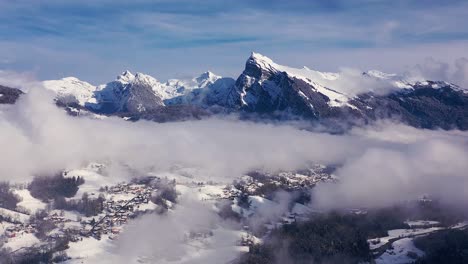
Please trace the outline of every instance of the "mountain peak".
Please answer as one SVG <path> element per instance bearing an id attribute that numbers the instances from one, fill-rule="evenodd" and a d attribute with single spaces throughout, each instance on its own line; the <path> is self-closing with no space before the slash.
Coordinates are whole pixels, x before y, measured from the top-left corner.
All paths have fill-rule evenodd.
<path id="1" fill-rule="evenodd" d="M 198 76 L 197 79 L 208 79 L 214 76 L 215 76 L 215 74 L 209 71 L 205 71 L 207 72 L 202 72 L 204 73 L 200 74 L 199 78 Z"/>
<path id="2" fill-rule="evenodd" d="M 252 63 L 264 68 L 265 67 L 270 68 L 274 68 L 274 67 L 276 64 L 273 60 L 268 57 L 263 55 L 259 53 L 252 52 L 248 60 L 248 63 Z"/>
<path id="3" fill-rule="evenodd" d="M 132 74 L 129 70 L 126 70 L 120 74 L 117 78 L 117 80 L 123 82 L 127 83 L 134 79 L 135 77 L 136 76 Z"/>
<path id="4" fill-rule="evenodd" d="M 200 85 L 198 86 L 203 86 L 203 84 L 209 82 L 214 83 L 216 80 L 221 78 L 221 77 L 209 71 L 203 72 L 200 76 L 195 78 L 195 81 Z"/>
<path id="5" fill-rule="evenodd" d="M 253 52 L 252 51 L 249 59 L 255 61 L 260 61 L 270 63 L 274 63 L 273 60 L 266 56 L 259 53 Z"/>
<path id="6" fill-rule="evenodd" d="M 259 53 L 252 52 L 246 63 L 246 65 L 244 73 L 247 75 L 257 78 L 262 78 L 274 73 L 278 71 L 278 64 L 274 63 L 273 60 Z"/>
<path id="7" fill-rule="evenodd" d="M 126 70 L 117 77 L 117 81 L 125 85 L 130 83 L 134 83 L 145 84 L 154 86 L 159 84 L 159 81 L 155 78 L 149 75 L 142 73 L 138 72 L 134 74 L 127 70 Z"/>
<path id="8" fill-rule="evenodd" d="M 149 84 L 156 84 L 160 82 L 157 79 L 150 75 L 138 72 L 134 75 L 135 80 L 141 82 L 145 82 Z"/>

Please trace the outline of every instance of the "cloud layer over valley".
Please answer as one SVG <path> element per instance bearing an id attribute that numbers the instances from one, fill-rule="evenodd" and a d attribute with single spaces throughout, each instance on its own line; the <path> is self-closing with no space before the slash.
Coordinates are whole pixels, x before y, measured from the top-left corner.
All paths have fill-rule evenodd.
<path id="1" fill-rule="evenodd" d="M 371 127 L 356 129 L 347 134 L 337 135 L 302 130 L 293 124 L 264 124 L 238 121 L 234 118 L 224 120 L 216 118 L 198 121 L 177 122 L 160 124 L 146 121 L 128 122 L 118 118 L 95 119 L 71 117 L 52 103 L 52 95 L 39 88 L 32 90 L 11 107 L 4 107 L 0 115 L 1 131 L 0 141 L 5 154 L 0 163 L 0 174 L 3 180 L 30 180 L 32 175 L 76 167 L 91 161 L 110 161 L 118 170 L 112 172 L 120 176 L 131 173 L 121 168 L 128 165 L 143 175 L 149 172 L 167 171 L 176 166 L 196 168 L 198 176 L 229 182 L 250 170 L 261 169 L 270 171 L 300 169 L 311 162 L 329 165 L 339 164 L 340 168 L 337 173 L 344 182 L 344 190 L 349 188 L 345 185 L 352 182 L 358 184 L 374 180 L 381 181 L 381 191 L 427 192 L 434 191 L 441 183 L 445 185 L 458 180 L 466 181 L 467 157 L 467 132 L 421 130 L 385 121 Z M 401 184 L 412 189 L 397 188 Z"/>

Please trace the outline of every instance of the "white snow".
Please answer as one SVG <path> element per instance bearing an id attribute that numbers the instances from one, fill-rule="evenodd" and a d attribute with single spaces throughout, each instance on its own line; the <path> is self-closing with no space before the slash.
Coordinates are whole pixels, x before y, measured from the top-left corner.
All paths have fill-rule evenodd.
<path id="1" fill-rule="evenodd" d="M 82 216 L 80 213 L 74 211 L 58 210 L 51 210 L 49 214 L 50 215 L 56 214 L 58 215 L 62 215 L 64 218 L 69 220 L 75 222 Z"/>
<path id="2" fill-rule="evenodd" d="M 96 92 L 96 87 L 86 82 L 80 80 L 74 77 L 68 77 L 60 80 L 49 80 L 43 82 L 44 87 L 56 93 L 58 97 L 62 98 L 69 97 L 73 97 L 69 99 L 76 99 L 80 106 L 84 106 L 87 102 L 95 103 L 96 101 L 94 95 L 95 90 Z"/>
<path id="3" fill-rule="evenodd" d="M 134 197 L 135 199 L 135 195 L 131 193 L 117 193 L 119 194 L 114 194 L 110 195 L 110 199 L 114 201 L 128 201 L 133 199 Z"/>
<path id="4" fill-rule="evenodd" d="M 4 222 L 0 222 L 0 236 L 4 234 L 7 228 L 10 227 L 14 226 L 14 224 L 6 222 L 7 221 L 2 221 Z"/>
<path id="5" fill-rule="evenodd" d="M 170 99 L 187 94 L 189 92 L 195 89 L 204 88 L 208 87 L 214 83 L 218 80 L 222 78 L 222 77 L 215 74 L 209 71 L 208 71 L 195 78 L 191 79 L 169 79 L 166 83 L 162 84 L 161 89 L 162 99 Z"/>
<path id="6" fill-rule="evenodd" d="M 126 263 L 167 263 L 175 264 L 204 263 L 211 263 L 215 260 L 219 260 L 222 263 L 229 263 L 238 257 L 240 253 L 248 252 L 248 247 L 235 245 L 238 240 L 245 234 L 244 232 L 218 228 L 213 231 L 213 236 L 202 238 L 189 239 L 186 241 L 182 242 L 180 255 L 172 258 L 167 258 L 163 256 L 150 255 L 144 255 L 132 256 L 130 251 L 128 255 L 124 261 L 118 253 L 116 245 L 106 238 L 104 238 L 99 241 L 89 238 L 85 239 L 76 243 L 70 243 L 70 247 L 67 251 L 68 256 L 73 258 L 65 262 L 69 264 L 83 264 L 104 263 L 108 264 L 125 262 Z"/>
<path id="7" fill-rule="evenodd" d="M 387 251 L 375 260 L 376 264 L 403 264 L 412 263 L 415 259 L 410 258 L 407 254 L 408 252 L 412 252 L 419 256 L 423 256 L 424 252 L 415 247 L 412 238 L 404 238 L 397 241 L 392 244 L 393 249 Z"/>
<path id="8" fill-rule="evenodd" d="M 135 75 L 134 75 L 129 71 L 127 70 L 122 73 L 122 74 L 117 77 L 117 80 L 123 83 L 128 83 L 132 81 L 133 79 L 134 81 Z"/>
<path id="9" fill-rule="evenodd" d="M 86 191 L 90 198 L 97 198 L 99 194 L 99 189 L 104 186 L 109 186 L 117 184 L 121 179 L 114 176 L 112 177 L 101 174 L 100 170 L 105 169 L 105 166 L 102 164 L 92 163 L 85 168 L 73 170 L 68 171 L 66 177 L 74 177 L 72 176 L 79 177 L 77 176 L 83 177 L 85 181 L 84 184 L 80 185 L 77 193 L 73 198 L 81 198 Z"/>
<path id="10" fill-rule="evenodd" d="M 249 196 L 250 206 L 248 209 L 242 208 L 238 206 L 236 201 L 232 206 L 232 210 L 244 216 L 249 217 L 255 214 L 255 212 L 259 210 L 266 211 L 276 211 L 277 206 L 278 208 L 278 203 L 259 196 Z"/>
<path id="11" fill-rule="evenodd" d="M 80 106 L 85 106 L 87 103 L 89 107 L 99 108 L 100 104 L 111 101 L 119 104 L 116 94 L 120 94 L 130 85 L 143 85 L 151 87 L 155 94 L 164 100 L 168 100 L 185 95 L 194 89 L 205 88 L 211 85 L 222 78 L 208 71 L 193 79 L 171 79 L 166 82 L 161 82 L 152 76 L 142 73 L 138 73 L 134 74 L 127 70 L 118 76 L 115 81 L 95 86 L 89 83 L 80 80 L 74 77 L 69 77 L 58 80 L 50 80 L 42 82 L 44 87 L 56 93 L 58 98 L 66 102 L 72 102 L 76 101 Z"/>
<path id="12" fill-rule="evenodd" d="M 399 229 L 388 231 L 389 235 L 385 237 L 370 239 L 368 240 L 371 251 L 377 249 L 383 246 L 393 240 L 392 247 L 386 250 L 382 255 L 375 259 L 377 264 L 404 263 L 411 263 L 415 260 L 408 256 L 408 252 L 412 252 L 419 256 L 424 255 L 424 252 L 415 247 L 413 243 L 414 238 L 418 236 L 423 236 L 441 230 L 446 229 L 442 227 L 428 227 L 441 224 L 437 221 L 419 220 L 416 221 L 410 221 L 404 222 L 413 227 L 428 226 L 427 228 Z M 461 224 L 451 228 L 460 228 L 464 226 Z"/>
<path id="13" fill-rule="evenodd" d="M 107 239 L 104 235 L 101 240 L 97 240 L 91 237 L 83 237 L 82 241 L 74 242 L 69 242 L 69 249 L 66 250 L 67 255 L 73 259 L 84 259 L 88 258 L 93 257 L 106 252 L 111 245 L 111 240 Z M 90 261 L 86 263 L 91 263 Z"/>
<path id="14" fill-rule="evenodd" d="M 468 227 L 468 221 L 464 221 L 450 227 L 452 229 L 463 229 L 467 227 Z"/>
<path id="15" fill-rule="evenodd" d="M 158 207 L 159 206 L 153 203 L 154 202 L 149 201 L 148 203 L 144 203 L 137 206 L 136 211 L 147 211 L 156 210 Z"/>
<path id="16" fill-rule="evenodd" d="M 393 239 L 400 238 L 413 237 L 419 235 L 423 235 L 431 233 L 440 230 L 445 229 L 442 227 L 433 227 L 429 228 L 425 228 L 407 229 L 401 229 L 389 230 L 388 233 L 389 235 L 385 237 L 376 238 L 370 239 L 368 240 L 369 244 L 371 250 L 379 248 L 389 242 Z"/>
<path id="17" fill-rule="evenodd" d="M 29 215 L 21 213 L 7 209 L 3 208 L 0 208 L 0 215 L 4 217 L 8 217 L 13 219 L 14 221 L 18 221 L 22 223 L 27 223 L 29 220 Z"/>
<path id="18" fill-rule="evenodd" d="M 14 193 L 20 196 L 22 200 L 16 205 L 22 207 L 28 210 L 33 214 L 34 213 L 38 210 L 43 209 L 47 206 L 46 205 L 45 203 L 31 196 L 30 191 L 26 189 L 22 189 L 20 190 L 16 189 L 15 188 Z"/>
<path id="19" fill-rule="evenodd" d="M 18 232 L 15 237 L 11 238 L 8 239 L 4 246 L 9 248 L 13 251 L 18 250 L 24 247 L 30 247 L 36 244 L 40 243 L 39 239 L 32 234 L 23 232 Z"/>
<path id="20" fill-rule="evenodd" d="M 224 187 L 225 189 L 226 185 L 204 185 L 206 186 L 199 187 L 198 190 L 198 198 L 201 200 L 207 200 L 216 199 L 224 195 Z"/>

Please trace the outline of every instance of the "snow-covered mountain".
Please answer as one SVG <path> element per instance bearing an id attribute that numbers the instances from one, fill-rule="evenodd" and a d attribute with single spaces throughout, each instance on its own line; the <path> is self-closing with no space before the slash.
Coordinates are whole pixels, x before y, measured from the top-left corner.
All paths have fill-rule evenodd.
<path id="1" fill-rule="evenodd" d="M 186 80 L 171 79 L 164 82 L 145 74 L 126 71 L 119 75 L 115 80 L 103 85 L 95 86 L 72 77 L 44 82 L 45 87 L 57 93 L 57 103 L 63 105 L 102 114 L 115 114 L 157 120 L 171 120 L 170 116 L 193 116 L 192 112 L 203 113 L 216 109 L 216 113 L 238 111 L 284 118 L 299 117 L 315 120 L 332 120 L 341 124 L 365 123 L 382 118 L 396 118 L 414 126 L 431 128 L 435 127 L 468 129 L 468 94 L 456 85 L 441 81 L 411 80 L 399 75 L 385 73 L 378 71 L 329 73 L 312 70 L 306 67 L 296 68 L 276 64 L 272 59 L 257 53 L 252 53 L 248 59 L 241 75 L 235 80 L 231 78 L 218 76 L 210 72 L 206 72 L 195 78 Z M 164 113 L 164 118 L 153 118 L 154 114 Z"/>
<path id="2" fill-rule="evenodd" d="M 330 99 L 326 103 L 332 107 L 352 106 L 349 102 L 351 96 L 333 86 L 333 82 L 340 78 L 339 73 L 333 73 L 314 71 L 306 67 L 299 69 L 277 64 L 267 57 L 253 52 L 247 61 L 245 69 L 236 82 L 231 78 L 223 78 L 208 71 L 195 78 L 187 80 L 171 79 L 163 83 L 151 76 L 140 73 L 133 74 L 128 71 L 123 72 L 113 81 L 103 85 L 95 86 L 74 77 L 69 77 L 59 80 L 44 81 L 45 87 L 57 93 L 57 97 L 64 103 L 76 102 L 80 106 L 98 110 L 102 108 L 102 104 L 115 104 L 115 111 L 122 111 L 126 100 L 123 91 L 136 87 L 150 87 L 155 96 L 161 99 L 164 105 L 187 104 L 216 105 L 232 108 L 246 108 L 254 110 L 260 106 L 267 104 L 266 99 L 272 104 L 270 109 L 281 110 L 284 97 L 287 93 L 278 82 L 281 80 L 280 76 L 303 81 L 309 87 L 303 91 L 296 91 L 297 95 L 307 99 L 306 94 L 311 92 L 320 93 Z M 412 88 L 408 85 L 397 79 L 396 75 L 387 74 L 376 71 L 371 71 L 364 73 L 373 78 L 383 80 L 387 80 L 397 87 L 404 88 Z M 309 107 L 313 108 L 310 103 Z"/>
<path id="3" fill-rule="evenodd" d="M 94 96 L 94 92 L 96 91 L 96 87 L 86 82 L 80 80 L 74 77 L 68 77 L 60 80 L 54 80 L 44 81 L 43 85 L 50 90 L 53 91 L 57 94 L 57 98 L 65 102 L 75 102 L 84 107 L 86 103 L 96 103 Z"/>
<path id="4" fill-rule="evenodd" d="M 285 78 L 300 80 L 309 85 L 309 92 L 317 92 L 327 96 L 331 100 L 327 103 L 331 106 L 342 106 L 347 104 L 349 97 L 344 94 L 329 88 L 325 87 L 324 82 L 334 80 L 338 78 L 338 74 L 334 73 L 325 73 L 311 70 L 305 67 L 302 69 L 293 68 L 277 64 L 267 57 L 257 53 L 252 53 L 248 60 L 244 71 L 238 79 L 228 101 L 235 104 L 245 106 L 251 109 L 255 109 L 259 107 L 268 107 L 272 109 L 281 109 L 286 96 L 292 96 L 284 89 L 284 85 Z M 304 91 L 298 90 L 297 95 L 306 98 Z"/>
<path id="5" fill-rule="evenodd" d="M 106 84 L 95 86 L 74 77 L 69 77 L 58 80 L 43 81 L 44 86 L 57 94 L 57 99 L 60 104 L 82 108 L 95 112 L 107 114 L 120 113 L 139 113 L 151 111 L 169 105 L 196 103 L 201 104 L 203 100 L 212 89 L 214 95 L 209 95 L 211 98 L 231 86 L 234 80 L 230 78 L 223 78 L 210 72 L 206 72 L 195 78 L 187 80 L 170 79 L 166 82 L 161 82 L 152 76 L 141 73 L 132 74 L 130 71 L 125 71 L 113 81 Z"/>
<path id="6" fill-rule="evenodd" d="M 435 127 L 468 129 L 468 121 L 465 117 L 468 113 L 468 95 L 456 85 L 441 81 L 409 80 L 402 76 L 383 73 L 379 71 L 330 73 L 315 71 L 306 67 L 299 69 L 277 64 L 267 57 L 253 52 L 246 62 L 245 69 L 229 92 L 225 107 L 240 109 L 244 111 L 257 113 L 278 114 L 282 117 L 290 114 L 311 119 L 332 121 L 337 125 L 363 123 L 382 118 L 395 118 L 414 126 L 431 128 Z"/>

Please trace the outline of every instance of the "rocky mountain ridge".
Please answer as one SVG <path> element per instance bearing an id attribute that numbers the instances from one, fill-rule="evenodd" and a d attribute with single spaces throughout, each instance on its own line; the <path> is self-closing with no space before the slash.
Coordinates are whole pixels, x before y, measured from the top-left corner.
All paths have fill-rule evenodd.
<path id="1" fill-rule="evenodd" d="M 415 127 L 452 129 L 456 128 L 464 130 L 468 129 L 468 93 L 456 85 L 442 81 L 410 80 L 395 74 L 388 74 L 374 70 L 356 74 L 318 72 L 305 67 L 299 69 L 278 64 L 269 58 L 253 52 L 246 62 L 244 70 L 236 80 L 206 72 L 195 78 L 187 80 L 172 79 L 162 82 L 151 76 L 141 73 L 122 72 L 115 80 L 103 85 L 95 86 L 73 77 L 43 82 L 44 86 L 57 94 L 56 98 L 58 105 L 77 110 L 97 114 L 125 116 L 135 120 L 140 118 L 161 121 L 183 120 L 221 113 L 240 113 L 245 116 L 287 119 L 303 119 L 323 122 L 345 127 L 351 125 L 368 123 L 380 119 L 396 119 Z"/>

